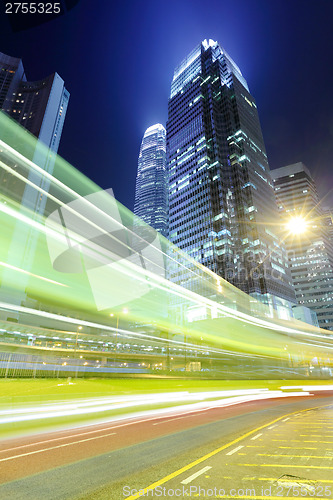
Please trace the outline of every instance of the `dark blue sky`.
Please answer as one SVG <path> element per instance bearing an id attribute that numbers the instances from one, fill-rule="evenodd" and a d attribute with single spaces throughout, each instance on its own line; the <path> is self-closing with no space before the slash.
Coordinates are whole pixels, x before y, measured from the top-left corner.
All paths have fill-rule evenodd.
<path id="1" fill-rule="evenodd" d="M 332 28 L 333 0 L 211 0 L 207 3 L 200 0 L 134 0 L 114 2 L 109 0 L 81 0 L 78 6 L 65 16 L 33 29 L 13 34 L 3 14 L 0 19 L 0 52 L 22 58 L 28 79 L 37 80 L 56 70 L 64 80 L 71 96 L 59 153 L 67 160 L 104 188 L 113 187 L 117 199 L 133 210 L 137 158 L 142 136 L 146 128 L 157 121 L 165 124 L 167 117 L 167 103 L 174 67 L 204 38 L 217 39 L 239 66 L 256 100 L 271 168 L 299 161 L 306 163 L 316 179 L 321 196 L 333 188 L 333 32 Z M 333 192 L 327 197 L 333 207 Z"/>

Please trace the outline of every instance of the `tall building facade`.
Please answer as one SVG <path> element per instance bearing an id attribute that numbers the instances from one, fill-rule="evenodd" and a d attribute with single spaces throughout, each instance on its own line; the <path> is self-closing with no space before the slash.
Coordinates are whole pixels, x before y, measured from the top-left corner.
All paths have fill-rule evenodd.
<path id="1" fill-rule="evenodd" d="M 285 242 L 287 249 L 292 278 L 298 304 L 308 307 L 316 313 L 320 327 L 333 330 L 333 242 L 331 238 L 332 233 L 331 218 L 322 210 L 315 183 L 307 167 L 302 163 L 297 163 L 270 171 L 274 181 L 275 191 L 278 207 L 284 222 L 288 226 L 288 222 L 295 221 L 294 229 L 288 230 L 285 235 Z M 300 224 L 304 224 L 304 232 L 298 232 Z"/>
<path id="2" fill-rule="evenodd" d="M 281 243 L 276 224 L 278 213 L 264 144 L 255 101 L 249 91 L 248 86 L 237 65 L 218 43 L 212 40 L 204 40 L 181 63 L 174 71 L 168 108 L 167 141 L 169 180 L 169 232 L 171 241 L 201 263 L 242 290 L 266 303 L 273 304 L 278 297 L 282 303 L 295 300 L 285 249 Z M 174 276 L 175 280 L 185 283 L 188 278 Z"/>
<path id="3" fill-rule="evenodd" d="M 329 207 L 325 206 L 327 207 L 323 207 L 322 212 L 323 210 L 323 215 L 325 223 L 328 229 L 328 234 L 330 243 L 333 245 L 333 209 Z"/>
<path id="4" fill-rule="evenodd" d="M 136 183 L 134 214 L 139 217 L 145 222 L 166 237 L 168 236 L 168 181 L 166 163 L 166 131 L 163 125 L 159 124 L 155 124 L 146 130 L 141 144 L 138 162 L 138 167 Z"/>
<path id="5" fill-rule="evenodd" d="M 0 53 L 0 106 L 3 111 L 31 133 L 53 153 L 50 154 L 38 146 L 34 151 L 30 152 L 31 160 L 38 165 L 46 172 L 52 174 L 56 154 L 58 150 L 69 100 L 69 94 L 61 77 L 55 73 L 39 81 L 27 82 L 22 60 Z M 0 171 L 1 192 L 15 194 L 16 201 L 37 212 L 42 213 L 45 207 L 46 201 L 45 197 L 40 198 L 37 192 L 19 182 L 16 177 L 5 171 Z M 47 181 L 42 176 L 39 181 L 40 187 L 47 190 Z M 4 139 L 6 131 L 2 129 L 0 139 Z"/>
<path id="6" fill-rule="evenodd" d="M 41 80 L 31 82 L 27 81 L 22 60 L 0 53 L 0 107 L 3 112 L 17 122 L 34 136 L 34 138 L 24 134 L 20 129 L 13 127 L 7 117 L 2 116 L 0 123 L 0 138 L 5 144 L 9 144 L 16 154 L 20 153 L 34 164 L 37 168 L 28 168 L 19 164 L 0 169 L 0 196 L 9 200 L 22 215 L 28 211 L 33 213 L 36 219 L 44 215 L 50 186 L 50 179 L 47 174 L 52 174 L 61 137 L 69 99 L 69 94 L 61 77 L 55 73 Z M 4 270 L 1 277 L 0 298 L 14 303 L 22 303 L 26 298 L 25 289 L 28 278 L 27 277 L 33 261 L 38 234 L 33 228 L 28 229 L 18 218 L 17 223 L 8 243 L 7 262 L 8 268 Z M 10 266 L 22 269 L 27 273 L 23 276 L 13 273 Z M 4 156 L 7 151 L 4 147 Z"/>
<path id="7" fill-rule="evenodd" d="M 12 99 L 18 87 L 22 81 L 26 81 L 26 78 L 24 70 L 22 61 L 21 59 L 12 57 L 7 55 L 0 52 L 0 109 L 7 109 L 11 104 Z"/>
<path id="8" fill-rule="evenodd" d="M 0 53 L 0 108 L 41 141 L 49 148 L 53 151 L 57 152 L 61 136 L 69 99 L 69 93 L 64 86 L 64 82 L 59 75 L 55 73 L 41 80 L 32 82 L 27 81 L 22 61 L 23 60 Z"/>

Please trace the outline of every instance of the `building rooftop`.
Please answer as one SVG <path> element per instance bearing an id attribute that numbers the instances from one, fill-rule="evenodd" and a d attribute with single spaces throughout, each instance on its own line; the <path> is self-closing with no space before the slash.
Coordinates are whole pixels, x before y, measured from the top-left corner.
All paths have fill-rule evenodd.
<path id="1" fill-rule="evenodd" d="M 301 172 L 305 172 L 309 177 L 312 177 L 310 172 L 308 168 L 301 162 L 296 163 L 292 164 L 286 166 L 271 170 L 271 176 L 273 180 L 284 177 Z"/>

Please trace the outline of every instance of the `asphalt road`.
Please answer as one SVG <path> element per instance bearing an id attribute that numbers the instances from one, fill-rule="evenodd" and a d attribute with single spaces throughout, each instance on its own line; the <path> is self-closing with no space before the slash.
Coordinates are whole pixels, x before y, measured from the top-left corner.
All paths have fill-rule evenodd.
<path id="1" fill-rule="evenodd" d="M 145 418 L 112 425 L 108 424 L 9 441 L 4 444 L 0 452 L 0 500 L 60 500 L 85 499 L 102 500 L 147 498 L 187 498 L 190 493 L 192 497 L 215 498 L 288 498 L 295 496 L 317 498 L 333 498 L 333 394 L 320 395 L 320 397 L 283 399 L 252 402 L 225 408 L 208 408 L 204 411 L 172 416 Z M 149 487 L 150 491 L 139 491 Z"/>
<path id="2" fill-rule="evenodd" d="M 274 419 L 264 426 L 260 426 L 221 446 L 212 450 L 193 462 L 173 471 L 163 478 L 158 479 L 155 483 L 143 489 L 142 494 L 154 489 L 156 496 L 161 492 L 165 498 L 190 496 L 194 498 L 235 498 L 276 499 L 297 497 L 322 498 L 333 498 L 333 404 L 329 406 L 297 411 L 285 416 Z M 129 500 L 141 497 L 135 492 L 136 488 L 129 486 L 122 489 Z"/>

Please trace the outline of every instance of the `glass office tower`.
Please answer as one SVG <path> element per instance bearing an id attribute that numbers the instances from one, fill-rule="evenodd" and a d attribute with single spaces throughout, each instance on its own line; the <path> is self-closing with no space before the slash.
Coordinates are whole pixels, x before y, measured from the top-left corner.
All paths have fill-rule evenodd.
<path id="1" fill-rule="evenodd" d="M 203 40 L 182 62 L 174 71 L 168 108 L 167 141 L 169 180 L 169 232 L 171 241 L 201 263 L 242 290 L 277 309 L 279 305 L 290 310 L 288 303 L 295 300 L 285 249 L 280 240 L 277 207 L 255 101 L 239 68 L 219 44 L 212 40 Z M 172 278 L 190 289 L 194 286 L 190 276 L 183 275 Z"/>
<path id="2" fill-rule="evenodd" d="M 288 228 L 288 221 L 296 221 L 295 230 L 291 229 L 284 237 L 287 250 L 292 278 L 296 293 L 296 298 L 299 305 L 307 307 L 314 311 L 317 315 L 319 326 L 333 331 L 333 255 L 332 222 L 330 213 L 322 209 L 315 183 L 308 169 L 302 162 L 285 166 L 271 171 L 274 180 L 275 192 L 279 210 Z M 306 224 L 304 232 L 299 232 L 299 225 L 304 220 Z"/>
<path id="3" fill-rule="evenodd" d="M 155 124 L 146 130 L 141 144 L 138 162 L 138 169 L 136 183 L 134 214 L 139 217 L 164 236 L 168 237 L 168 184 L 166 164 L 166 131 L 163 125 L 159 124 Z"/>

